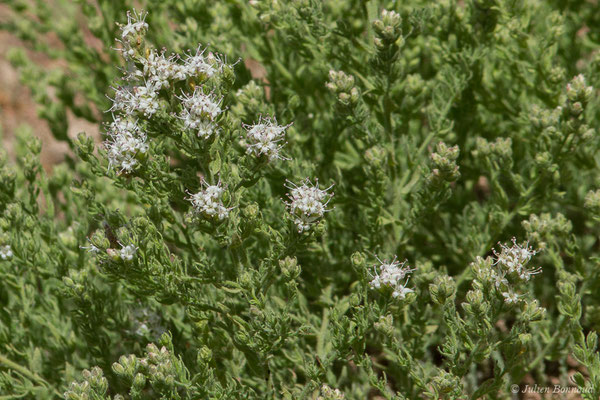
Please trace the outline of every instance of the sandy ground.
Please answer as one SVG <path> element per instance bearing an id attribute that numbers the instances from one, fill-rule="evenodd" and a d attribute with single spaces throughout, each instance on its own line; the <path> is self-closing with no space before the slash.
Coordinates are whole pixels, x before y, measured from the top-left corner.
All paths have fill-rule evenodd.
<path id="1" fill-rule="evenodd" d="M 0 31 L 0 140 L 3 147 L 14 160 L 14 151 L 15 131 L 19 126 L 26 125 L 31 127 L 35 136 L 39 137 L 43 144 L 41 157 L 43 166 L 47 171 L 51 171 L 52 166 L 62 161 L 66 153 L 70 151 L 66 143 L 57 141 L 53 138 L 46 122 L 37 116 L 37 106 L 32 97 L 29 89 L 19 82 L 19 73 L 7 59 L 7 53 L 12 48 L 24 46 L 19 39 L 7 32 Z M 79 132 L 83 132 L 92 137 L 99 143 L 100 139 L 99 127 L 85 120 L 79 119 L 69 115 L 69 136 L 75 138 Z M 244 61 L 253 78 L 268 83 L 264 67 L 254 60 L 246 59 Z M 39 65 L 50 68 L 57 67 L 58 63 L 42 54 L 29 51 L 27 55 Z M 5 6 L 0 4 L 0 20 L 8 15 Z M 269 89 L 267 85 L 266 90 L 267 99 L 269 96 Z M 87 38 L 92 42 L 97 39 L 91 37 Z"/>
<path id="2" fill-rule="evenodd" d="M 20 126 L 27 125 L 31 127 L 34 134 L 42 140 L 43 145 L 41 157 L 42 163 L 47 171 L 51 170 L 52 166 L 61 161 L 69 150 L 66 144 L 55 140 L 52 136 L 46 122 L 37 116 L 37 109 L 36 104 L 33 100 L 29 89 L 20 83 L 18 71 L 13 67 L 6 57 L 9 50 L 15 47 L 22 47 L 22 43 L 17 38 L 6 32 L 0 32 L 0 132 L 2 132 L 1 144 L 11 157 L 14 157 L 13 151 L 15 130 Z M 70 121 L 69 135 L 74 138 L 80 132 L 84 132 L 98 139 L 99 135 L 98 129 L 95 125 L 83 120 L 78 119 L 71 116 Z M 29 53 L 31 58 L 44 67 L 52 67 L 54 62 L 43 55 L 33 53 Z M 5 10 L 0 5 L 0 18 Z"/>

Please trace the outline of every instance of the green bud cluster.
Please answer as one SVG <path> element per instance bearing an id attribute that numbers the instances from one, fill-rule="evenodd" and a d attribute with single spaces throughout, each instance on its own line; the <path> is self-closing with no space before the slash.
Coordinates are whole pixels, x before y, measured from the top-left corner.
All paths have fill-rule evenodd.
<path id="1" fill-rule="evenodd" d="M 398 13 L 392 10 L 383 10 L 380 15 L 380 19 L 373 21 L 372 26 L 376 36 L 374 42 L 377 49 L 381 52 L 388 50 L 394 45 L 401 46 L 403 41 L 402 34 L 402 18 Z"/>
<path id="2" fill-rule="evenodd" d="M 438 186 L 445 182 L 450 183 L 456 181 L 460 176 L 459 167 L 456 162 L 459 155 L 459 149 L 457 145 L 449 147 L 444 142 L 439 142 L 436 146 L 436 151 L 430 154 L 432 166 L 432 168 L 429 179 L 434 186 Z"/>
<path id="3" fill-rule="evenodd" d="M 571 233 L 573 227 L 572 222 L 567 219 L 562 213 L 558 213 L 554 216 L 548 213 L 544 213 L 538 216 L 533 214 L 529 216 L 529 220 L 525 220 L 521 223 L 527 234 L 527 236 L 533 243 L 538 243 L 540 248 L 545 248 L 548 241 L 554 241 L 561 237 L 563 238 Z"/>
<path id="4" fill-rule="evenodd" d="M 447 276 L 439 276 L 435 278 L 433 283 L 429 285 L 429 289 L 432 300 L 436 303 L 440 305 L 444 304 L 448 301 L 453 299 L 455 294 L 456 286 L 455 282 L 451 277 Z"/>
<path id="5" fill-rule="evenodd" d="M 585 199 L 585 207 L 588 209 L 593 213 L 596 218 L 600 217 L 600 190 L 596 190 L 594 191 L 590 191 L 586 194 Z"/>
<path id="6" fill-rule="evenodd" d="M 82 400 L 105 399 L 108 388 L 108 383 L 106 379 L 103 375 L 103 371 L 99 367 L 95 367 L 90 370 L 84 370 L 82 373 L 83 379 L 80 383 L 74 382 L 70 385 L 69 390 L 64 393 L 64 398 L 68 400 Z"/>
<path id="7" fill-rule="evenodd" d="M 336 95 L 339 103 L 343 106 L 347 107 L 355 105 L 359 99 L 359 94 L 358 89 L 354 86 L 355 84 L 354 77 L 346 74 L 342 71 L 337 71 L 331 70 L 329 73 L 330 80 L 327 84 L 327 88 Z"/>

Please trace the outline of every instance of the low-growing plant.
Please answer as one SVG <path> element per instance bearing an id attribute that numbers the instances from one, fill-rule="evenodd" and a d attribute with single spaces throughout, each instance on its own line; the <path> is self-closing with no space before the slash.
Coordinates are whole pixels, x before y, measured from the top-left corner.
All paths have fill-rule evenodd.
<path id="1" fill-rule="evenodd" d="M 16 131 L 15 162 L 3 154 L 0 171 L 0 399 L 419 399 L 514 398 L 532 388 L 575 392 L 586 400 L 600 397 L 600 358 L 596 350 L 600 313 L 598 134 L 598 5 L 587 1 L 471 1 L 252 0 L 72 1 L 4 0 L 1 26 L 19 37 L 24 45 L 9 54 L 56 140 L 66 141 L 72 152 L 48 173 L 40 165 L 41 141 L 25 126 Z M 101 126 L 101 144 L 89 135 L 68 136 L 70 115 Z M 53 69 L 43 68 L 30 59 L 33 50 L 59 60 Z"/>

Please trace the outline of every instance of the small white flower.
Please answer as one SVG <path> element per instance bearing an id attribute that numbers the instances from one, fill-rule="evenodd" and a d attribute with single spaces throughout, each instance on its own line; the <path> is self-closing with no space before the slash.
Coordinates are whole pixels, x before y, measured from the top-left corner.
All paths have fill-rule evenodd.
<path id="1" fill-rule="evenodd" d="M 194 194 L 190 194 L 189 201 L 191 202 L 196 214 L 202 214 L 205 218 L 222 220 L 228 217 L 229 211 L 233 208 L 228 208 L 223 205 L 222 198 L 225 190 L 219 182 L 215 185 L 210 185 L 204 180 L 202 180 L 202 186 L 204 189 Z"/>
<path id="2" fill-rule="evenodd" d="M 196 132 L 198 137 L 208 138 L 218 130 L 216 119 L 223 111 L 220 106 L 222 100 L 217 100 L 211 95 L 204 94 L 201 89 L 197 88 L 191 96 L 185 93 L 179 98 L 184 107 L 178 118 L 182 120 L 185 128 Z"/>
<path id="3" fill-rule="evenodd" d="M 159 54 L 155 51 L 151 50 L 146 58 L 142 59 L 142 71 L 138 71 L 138 75 L 143 76 L 149 84 L 157 90 L 168 87 L 170 81 L 178 81 L 186 79 L 185 66 L 178 64 L 175 56 L 166 57 L 164 52 Z"/>
<path id="4" fill-rule="evenodd" d="M 398 285 L 396 289 L 393 291 L 392 296 L 395 298 L 405 299 L 405 298 L 408 293 L 412 293 L 415 291 L 412 289 L 408 288 L 403 285 Z"/>
<path id="5" fill-rule="evenodd" d="M 3 245 L 5 246 L 0 246 L 0 258 L 3 260 L 7 260 L 13 257 L 13 253 L 10 245 Z"/>
<path id="6" fill-rule="evenodd" d="M 373 266 L 373 274 L 371 274 L 372 279 L 370 285 L 372 289 L 390 288 L 393 289 L 392 296 L 396 298 L 404 299 L 408 293 L 414 292 L 415 291 L 406 287 L 409 279 L 407 276 L 415 270 L 406 265 L 407 261 L 401 262 L 397 261 L 396 255 L 390 262 L 377 258 L 380 264 Z"/>
<path id="7" fill-rule="evenodd" d="M 290 214 L 294 217 L 294 221 L 300 233 L 310 229 L 311 225 L 318 221 L 328 211 L 326 207 L 334 193 L 326 193 L 333 185 L 323 190 L 318 188 L 318 181 L 313 185 L 308 178 L 299 186 L 289 181 L 286 182 L 286 187 L 291 190 L 288 195 L 290 201 L 286 203 L 288 207 Z"/>
<path id="8" fill-rule="evenodd" d="M 110 87 L 115 91 L 114 98 L 115 99 L 111 99 L 107 94 L 107 97 L 111 100 L 113 104 L 108 111 L 127 111 L 129 105 L 129 101 L 131 94 L 127 88 L 121 87 L 116 87 L 118 88 Z"/>
<path id="9" fill-rule="evenodd" d="M 129 119 L 123 119 L 118 117 L 108 126 L 107 139 L 104 143 L 106 149 L 109 162 L 109 168 L 118 168 L 120 172 L 131 172 L 137 164 L 137 158 L 141 156 L 147 152 L 148 148 L 146 141 L 146 136 L 136 122 Z"/>
<path id="10" fill-rule="evenodd" d="M 136 111 L 143 114 L 147 117 L 151 116 L 158 110 L 159 106 L 156 89 L 151 83 L 144 86 L 137 86 L 133 88 L 132 92 L 132 96 L 130 98 L 130 108 L 134 111 Z"/>
<path id="11" fill-rule="evenodd" d="M 492 280 L 496 289 L 500 289 L 503 286 L 507 286 L 509 283 L 507 279 L 505 277 L 504 273 L 500 272 L 500 274 L 492 269 L 491 268 L 490 273 L 492 277 Z"/>
<path id="12" fill-rule="evenodd" d="M 186 108 L 194 117 L 208 119 L 212 121 L 217 119 L 215 118 L 224 111 L 220 107 L 221 100 L 216 100 L 213 96 L 204 94 L 201 89 L 196 88 L 191 96 L 185 93 L 180 97 L 178 98 Z"/>
<path id="13" fill-rule="evenodd" d="M 382 19 L 386 18 L 393 19 L 399 19 L 400 17 L 400 15 L 396 12 L 392 10 L 384 10 L 386 9 L 382 10 L 381 17 Z"/>
<path id="14" fill-rule="evenodd" d="M 145 85 L 139 86 L 134 86 L 131 90 L 125 87 L 115 88 L 115 97 L 113 100 L 113 105 L 108 111 L 122 111 L 126 114 L 131 114 L 135 113 L 142 114 L 146 117 L 150 117 L 159 110 L 160 105 L 158 101 L 157 87 L 151 82 L 147 82 Z"/>
<path id="15" fill-rule="evenodd" d="M 499 243 L 501 248 L 500 254 L 495 249 L 493 252 L 496 258 L 494 261 L 494 265 L 498 265 L 504 277 L 504 273 L 513 275 L 525 281 L 529 280 L 531 276 L 541 272 L 541 268 L 527 269 L 526 266 L 531 259 L 537 252 L 526 243 L 522 245 L 517 244 L 515 237 L 512 240 L 513 245 L 509 248 L 506 244 Z"/>
<path id="16" fill-rule="evenodd" d="M 120 258 L 125 261 L 131 261 L 135 255 L 137 251 L 138 248 L 133 245 L 126 245 L 128 246 L 123 246 L 119 253 Z"/>
<path id="17" fill-rule="evenodd" d="M 264 155 L 271 161 L 277 159 L 287 159 L 279 153 L 283 145 L 279 143 L 285 139 L 285 130 L 292 125 L 279 126 L 274 118 L 273 119 L 261 117 L 258 123 L 253 125 L 243 125 L 247 131 L 246 136 L 246 143 L 244 143 L 247 148 L 247 153 L 259 157 Z"/>
<path id="18" fill-rule="evenodd" d="M 510 290 L 507 292 L 503 292 L 502 295 L 504 298 L 505 303 L 510 305 L 511 304 L 517 304 L 520 300 L 519 298 L 520 296 L 514 292 Z"/>
<path id="19" fill-rule="evenodd" d="M 342 392 L 338 389 L 333 389 L 327 385 L 324 384 L 321 388 L 321 395 L 317 397 L 317 400 L 344 400 L 345 396 L 343 392 Z"/>
<path id="20" fill-rule="evenodd" d="M 99 253 L 100 251 L 101 250 L 90 242 L 88 238 L 89 245 L 87 246 L 80 246 L 80 249 L 83 249 L 90 253 Z"/>
<path id="21" fill-rule="evenodd" d="M 208 121 L 198 121 L 194 127 L 192 129 L 196 130 L 197 136 L 200 137 L 204 138 L 208 138 L 214 133 L 218 131 L 218 127 L 215 123 Z"/>
<path id="22" fill-rule="evenodd" d="M 146 29 L 147 31 L 148 25 L 145 20 L 147 13 L 142 11 L 138 14 L 134 9 L 132 14 L 129 10 L 127 13 L 127 24 L 120 26 L 121 30 L 121 36 L 124 41 L 127 37 L 133 34 L 137 34 L 144 33 Z"/>
<path id="23" fill-rule="evenodd" d="M 184 69 L 186 76 L 190 77 L 193 76 L 203 78 L 205 79 L 213 76 L 222 69 L 223 64 L 221 60 L 211 52 L 207 56 L 203 56 L 206 50 L 199 46 L 194 54 L 189 53 L 184 61 Z"/>
<path id="24" fill-rule="evenodd" d="M 196 132 L 197 136 L 206 139 L 213 135 L 213 134 L 219 130 L 217 124 L 209 120 L 198 117 L 187 109 L 183 109 L 181 114 L 179 117 L 183 122 L 185 128 Z"/>

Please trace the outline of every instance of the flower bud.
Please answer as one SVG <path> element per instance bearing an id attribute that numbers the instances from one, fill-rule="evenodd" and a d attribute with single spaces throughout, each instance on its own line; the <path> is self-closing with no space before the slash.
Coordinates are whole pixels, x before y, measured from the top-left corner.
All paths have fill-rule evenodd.
<path id="1" fill-rule="evenodd" d="M 458 146 L 448 147 L 445 143 L 441 142 L 436 146 L 436 152 L 431 154 L 432 170 L 428 180 L 435 185 L 438 185 L 444 182 L 455 182 L 460 176 L 459 168 L 456 162 L 459 154 L 459 150 Z"/>
<path id="2" fill-rule="evenodd" d="M 126 356 L 124 355 L 119 358 L 118 363 L 113 363 L 112 370 L 118 375 L 125 378 L 131 378 L 136 371 L 137 363 L 137 358 L 133 355 Z"/>
<path id="3" fill-rule="evenodd" d="M 260 213 L 260 210 L 258 204 L 253 202 L 253 203 L 248 204 L 247 206 L 242 209 L 242 213 L 245 218 L 250 219 L 254 219 L 258 217 Z"/>
<path id="4" fill-rule="evenodd" d="M 564 68 L 558 66 L 554 66 L 549 72 L 548 77 L 549 82 L 556 85 L 563 81 L 565 77 L 566 72 Z"/>
<path id="5" fill-rule="evenodd" d="M 118 261 L 121 259 L 119 250 L 114 249 L 112 248 L 108 248 L 106 251 L 107 254 L 112 261 Z"/>
<path id="6" fill-rule="evenodd" d="M 4 167 L 0 169 L 0 193 L 3 193 L 10 197 L 12 197 L 14 193 L 15 184 L 16 178 L 16 172 L 12 169 Z"/>
<path id="7" fill-rule="evenodd" d="M 75 286 L 75 282 L 69 277 L 66 277 L 66 276 L 62 278 L 64 285 L 71 288 Z"/>
<path id="8" fill-rule="evenodd" d="M 86 135 L 86 134 L 82 132 L 78 134 L 78 136 L 74 142 L 75 146 L 75 150 L 78 156 L 83 160 L 88 160 L 91 155 L 93 154 L 94 150 L 94 143 L 93 138 Z"/>
<path id="9" fill-rule="evenodd" d="M 173 387 L 175 383 L 175 380 L 173 376 L 171 375 L 169 375 L 164 378 L 164 383 L 169 387 Z"/>
<path id="10" fill-rule="evenodd" d="M 365 158 L 368 163 L 374 167 L 378 168 L 386 162 L 387 154 L 386 150 L 382 147 L 377 145 L 366 150 L 365 154 Z"/>
<path id="11" fill-rule="evenodd" d="M 585 104 L 589 101 L 593 93 L 593 87 L 586 85 L 585 77 L 581 73 L 573 78 L 569 84 L 567 84 L 566 91 L 568 100 L 572 103 L 581 102 Z"/>
<path id="12" fill-rule="evenodd" d="M 575 103 L 571 104 L 571 114 L 575 116 L 579 116 L 583 111 L 583 106 L 581 102 L 573 102 Z"/>
<path id="13" fill-rule="evenodd" d="M 549 169 L 552 163 L 552 157 L 549 152 L 543 152 L 535 155 L 535 162 L 540 168 L 541 169 Z"/>
<path id="14" fill-rule="evenodd" d="M 34 155 L 38 157 L 41 152 L 42 146 L 41 140 L 37 137 L 29 137 L 26 144 L 27 145 L 27 149 Z"/>
<path id="15" fill-rule="evenodd" d="M 299 275 L 301 271 L 301 267 L 297 264 L 297 260 L 294 256 L 293 258 L 287 256 L 284 260 L 280 260 L 279 263 L 280 268 L 283 274 L 288 280 L 292 280 L 296 279 Z"/>
<path id="16" fill-rule="evenodd" d="M 442 305 L 450 298 L 454 296 L 456 285 L 453 279 L 449 276 L 437 276 L 432 284 L 429 285 L 429 288 L 432 299 L 436 304 Z"/>
<path id="17" fill-rule="evenodd" d="M 358 307 L 361 303 L 361 297 L 356 293 L 354 293 L 350 295 L 349 299 L 349 303 L 351 307 Z"/>
<path id="18" fill-rule="evenodd" d="M 146 378 L 143 374 L 139 373 L 137 373 L 134 378 L 133 382 L 132 383 L 133 389 L 137 391 L 141 391 L 144 387 L 146 384 Z"/>
<path id="19" fill-rule="evenodd" d="M 421 94 L 426 88 L 424 81 L 419 74 L 409 74 L 406 78 L 406 93 L 408 96 L 415 97 Z"/>
<path id="20" fill-rule="evenodd" d="M 350 91 L 350 97 L 349 99 L 351 104 L 354 104 L 358 102 L 360 96 L 359 93 L 358 89 L 355 87 L 353 87 Z"/>
<path id="21" fill-rule="evenodd" d="M 373 21 L 372 26 L 377 36 L 387 42 L 393 42 L 397 40 L 400 36 L 402 32 L 401 27 L 401 18 L 399 14 L 394 11 L 387 10 L 383 10 L 381 14 L 380 19 Z"/>
<path id="22" fill-rule="evenodd" d="M 386 336 L 392 336 L 394 331 L 393 321 L 393 317 L 391 314 L 389 314 L 380 317 L 379 321 L 374 323 L 374 328 L 379 332 L 385 335 Z"/>
<path id="23" fill-rule="evenodd" d="M 483 292 L 480 289 L 470 290 L 466 295 L 467 302 L 463 303 L 462 305 L 466 312 L 470 313 L 479 318 L 483 317 L 489 309 L 489 304 L 484 299 Z"/>
<path id="24" fill-rule="evenodd" d="M 198 352 L 197 359 L 198 363 L 204 364 L 210 362 L 212 358 L 212 351 L 206 346 L 202 346 Z"/>
<path id="25" fill-rule="evenodd" d="M 126 376 L 126 372 L 124 366 L 121 364 L 116 362 L 112 364 L 112 369 L 115 374 L 119 376 Z"/>
<path id="26" fill-rule="evenodd" d="M 350 95 L 346 93 L 340 93 L 338 96 L 339 101 L 343 104 L 346 105 L 348 105 L 350 102 Z"/>
<path id="27" fill-rule="evenodd" d="M 432 385 L 435 391 L 439 394 L 440 398 L 453 398 L 456 396 L 450 396 L 450 393 L 455 393 L 458 395 L 455 397 L 459 397 L 462 392 L 462 385 L 460 379 L 456 376 L 441 369 L 439 375 L 433 378 Z"/>
<path id="28" fill-rule="evenodd" d="M 358 269 L 362 269 L 365 266 L 366 262 L 366 256 L 361 252 L 354 252 L 351 257 L 351 261 L 353 266 Z"/>
<path id="29" fill-rule="evenodd" d="M 65 247 L 72 248 L 76 248 L 77 244 L 77 240 L 76 238 L 72 227 L 69 227 L 66 231 L 62 232 L 60 232 L 58 236 L 60 241 Z"/>
<path id="30" fill-rule="evenodd" d="M 339 103 L 344 106 L 350 106 L 356 104 L 360 97 L 358 89 L 354 86 L 355 80 L 353 76 L 347 74 L 342 71 L 337 71 L 331 70 L 329 73 L 329 77 L 330 81 L 326 84 L 327 88 L 333 93 L 337 95 Z"/>
<path id="31" fill-rule="evenodd" d="M 525 302 L 522 314 L 523 319 L 531 322 L 538 321 L 542 320 L 545 316 L 546 312 L 545 308 L 539 306 L 538 300 L 533 300 L 531 301 Z"/>
<path id="32" fill-rule="evenodd" d="M 372 24 L 374 30 L 379 34 L 380 34 L 384 31 L 385 27 L 385 25 L 382 20 L 375 20 Z"/>

